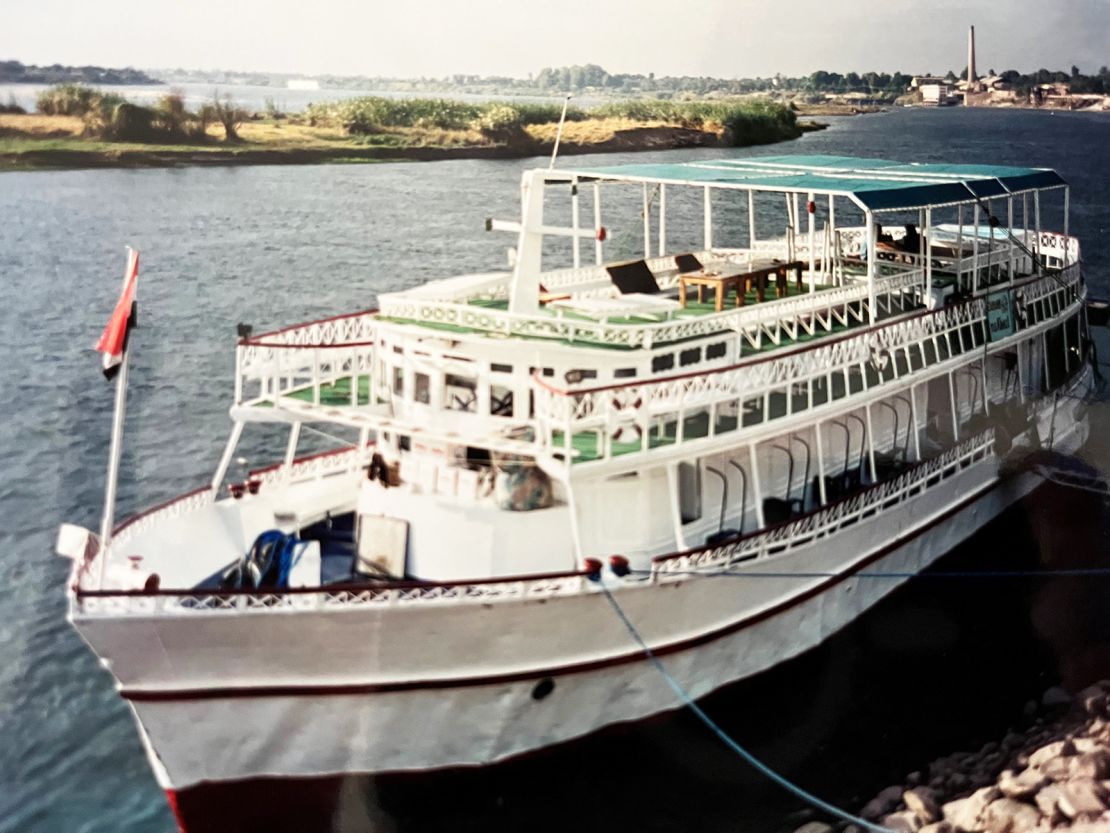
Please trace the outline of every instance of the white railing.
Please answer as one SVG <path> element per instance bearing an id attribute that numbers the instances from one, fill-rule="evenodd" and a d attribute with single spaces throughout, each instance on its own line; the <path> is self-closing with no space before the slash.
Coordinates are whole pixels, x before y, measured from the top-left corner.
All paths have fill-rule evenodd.
<path id="1" fill-rule="evenodd" d="M 227 590 L 212 591 L 164 590 L 80 592 L 75 600 L 82 614 L 108 616 L 145 615 L 182 616 L 217 613 L 237 614 L 246 611 L 269 612 L 389 607 L 507 601 L 532 598 L 550 598 L 579 595 L 594 587 L 585 572 L 485 581 L 430 584 L 333 585 L 329 587 L 288 589 L 274 592 Z M 963 442 L 934 459 L 918 465 L 899 476 L 798 519 L 715 547 L 657 558 L 652 565 L 652 581 L 668 580 L 689 572 L 710 571 L 788 551 L 834 533 L 849 524 L 907 500 L 937 486 L 952 475 L 992 453 L 994 432 L 990 430 Z"/>
<path id="2" fill-rule="evenodd" d="M 190 514 L 212 504 L 216 498 L 210 486 L 205 486 L 180 496 L 123 521 L 117 526 L 108 549 L 109 554 L 128 543 L 136 536 L 159 524 L 171 519 Z"/>
<path id="3" fill-rule="evenodd" d="M 407 606 L 413 604 L 451 604 L 579 595 L 587 590 L 588 580 L 583 573 L 479 582 L 463 582 L 438 584 L 348 585 L 269 592 L 259 591 L 128 591 L 101 593 L 87 592 L 78 595 L 77 604 L 83 614 L 108 616 L 143 615 L 189 616 L 201 613 L 226 612 L 233 615 L 246 611 L 318 610 Z"/>
<path id="4" fill-rule="evenodd" d="M 597 460 L 613 457 L 613 435 L 633 428 L 643 453 L 652 450 L 652 433 L 672 424 L 676 436 L 663 445 L 679 445 L 687 440 L 683 432 L 687 416 L 704 413 L 708 419 L 707 433 L 689 439 L 701 440 L 718 434 L 716 415 L 724 408 L 733 420 L 721 433 L 738 430 L 747 405 L 761 414 L 758 423 L 783 418 L 897 381 L 904 374 L 922 371 L 983 346 L 987 339 L 987 299 L 978 297 L 958 304 L 890 322 L 881 326 L 809 347 L 721 368 L 644 381 L 603 386 L 556 388 L 540 377 L 533 377 L 534 415 L 538 430 L 537 441 L 547 452 L 561 455 L 567 464 L 574 461 L 573 437 L 583 432 L 597 435 Z M 1062 274 L 1032 280 L 1016 287 L 1017 311 L 1012 328 L 1014 333 L 1042 324 L 1077 302 L 1078 268 L 1070 268 Z M 771 399 L 775 394 L 782 398 L 782 413 L 772 414 Z M 842 382 L 840 396 L 834 396 L 835 382 Z M 824 398 L 817 403 L 817 389 L 824 389 Z"/>
<path id="5" fill-rule="evenodd" d="M 828 392 L 825 402 L 832 402 L 833 376 L 843 378 L 844 397 L 851 396 L 850 373 L 859 373 L 861 390 L 866 390 L 867 368 L 874 369 L 880 384 L 885 383 L 878 366 L 886 366 L 890 380 L 898 378 L 896 351 L 904 351 L 902 367 L 922 367 L 927 361 L 909 357 L 909 348 L 932 340 L 934 364 L 978 345 L 967 342 L 966 328 L 973 327 L 982 335 L 987 307 L 981 298 L 967 303 L 916 316 L 816 346 L 716 370 L 691 373 L 664 379 L 587 389 L 557 389 L 534 377 L 535 418 L 540 430 L 539 440 L 550 452 L 562 452 L 570 461 L 573 434 L 596 431 L 604 443 L 603 458 L 611 455 L 610 435 L 623 426 L 636 427 L 643 452 L 651 449 L 651 431 L 659 427 L 660 420 L 675 422 L 676 443 L 683 443 L 682 426 L 687 415 L 733 404 L 739 420 L 746 402 L 758 402 L 765 421 L 771 419 L 769 397 L 774 393 L 784 394 L 784 418 L 800 411 L 793 409 L 794 391 L 799 388 L 811 396 L 816 382 L 822 384 Z M 714 419 L 710 419 L 709 436 L 715 435 Z M 943 350 L 936 346 L 943 339 Z"/>
<path id="6" fill-rule="evenodd" d="M 726 568 L 740 562 L 749 564 L 753 561 L 796 548 L 836 533 L 845 526 L 892 507 L 937 486 L 969 465 L 984 459 L 993 452 L 994 435 L 991 429 L 961 443 L 933 459 L 915 466 L 904 473 L 800 518 L 717 546 L 699 549 L 689 553 L 654 559 L 652 570 L 654 577 Z"/>
<path id="7" fill-rule="evenodd" d="M 832 311 L 839 308 L 838 316 L 844 324 L 847 305 L 865 303 L 868 297 L 867 285 L 859 283 L 708 315 L 644 324 L 613 324 L 559 317 L 552 314 L 530 315 L 468 305 L 433 302 L 398 294 L 382 301 L 382 316 L 423 323 L 445 324 L 478 331 L 518 337 L 547 338 L 633 348 L 648 348 L 662 344 L 730 331 L 743 332 L 754 347 L 761 347 L 764 335 L 776 340 L 784 327 L 806 327 L 816 317 L 826 314 L 825 322 L 831 322 Z M 876 295 L 890 310 L 892 304 L 900 304 L 925 282 L 919 270 L 876 280 Z"/>
<path id="8" fill-rule="evenodd" d="M 353 447 L 324 452 L 297 459 L 288 468 L 280 463 L 250 472 L 250 479 L 257 479 L 264 491 L 268 486 L 283 485 L 293 485 L 353 472 L 367 465 L 376 448 L 372 444 L 360 449 Z"/>

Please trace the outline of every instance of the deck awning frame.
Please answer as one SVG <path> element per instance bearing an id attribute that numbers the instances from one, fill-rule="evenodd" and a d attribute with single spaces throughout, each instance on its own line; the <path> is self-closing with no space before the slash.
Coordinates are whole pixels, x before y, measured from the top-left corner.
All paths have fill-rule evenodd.
<path id="1" fill-rule="evenodd" d="M 778 156 L 743 159 L 713 159 L 671 164 L 652 164 L 546 171 L 546 182 L 620 182 L 704 187 L 755 192 L 830 196 L 848 199 L 864 212 L 892 212 L 972 204 L 980 200 L 1067 187 L 1067 183 L 1051 169 L 972 165 L 905 164 L 883 160 L 827 156 Z"/>

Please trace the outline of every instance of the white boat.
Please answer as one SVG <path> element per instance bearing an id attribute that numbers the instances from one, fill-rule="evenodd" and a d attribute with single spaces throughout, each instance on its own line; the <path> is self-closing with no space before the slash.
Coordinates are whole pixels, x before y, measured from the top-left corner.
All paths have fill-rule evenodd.
<path id="1" fill-rule="evenodd" d="M 787 156 L 526 172 L 520 221 L 488 223 L 517 236 L 512 270 L 447 278 L 379 297 L 379 307 L 238 340 L 230 436 L 211 483 L 117 525 L 107 542 L 65 526 L 59 550 L 75 559 L 67 590 L 70 620 L 114 677 L 183 829 L 215 829 L 203 812 L 206 790 L 281 778 L 267 805 L 328 777 L 490 764 L 682 705 L 615 612 L 611 597 L 679 684 L 695 699 L 816 646 L 901 584 L 859 579 L 864 569 L 912 576 L 1040 484 L 1028 454 L 1076 451 L 1087 437 L 1085 399 L 1093 384 L 1078 242 L 1068 231 L 1068 185 L 1051 170 Z M 243 433 L 284 431 L 268 467 L 230 476 Z M 308 429 L 350 433 L 351 445 L 303 457 Z M 639 259 L 608 263 L 607 249 L 636 245 Z"/>

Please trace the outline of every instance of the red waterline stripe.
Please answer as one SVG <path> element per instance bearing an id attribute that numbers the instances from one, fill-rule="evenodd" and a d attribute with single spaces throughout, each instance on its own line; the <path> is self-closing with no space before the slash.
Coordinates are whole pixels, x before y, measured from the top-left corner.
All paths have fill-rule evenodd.
<path id="1" fill-rule="evenodd" d="M 474 687 L 528 681 L 544 677 L 582 673 L 643 660 L 643 651 L 636 650 L 628 653 L 600 660 L 493 676 L 431 680 L 420 680 L 391 683 L 320 686 L 296 685 L 149 691 L 121 689 L 120 696 L 132 702 L 160 702 L 271 697 L 351 695 Z M 726 626 L 689 639 L 652 649 L 653 655 L 663 656 L 703 645 L 752 626 L 800 604 L 842 582 L 892 551 L 918 537 L 964 509 L 986 493 L 1001 485 L 1003 481 L 997 481 L 979 489 L 926 525 L 889 543 L 838 574 L 783 602 Z"/>

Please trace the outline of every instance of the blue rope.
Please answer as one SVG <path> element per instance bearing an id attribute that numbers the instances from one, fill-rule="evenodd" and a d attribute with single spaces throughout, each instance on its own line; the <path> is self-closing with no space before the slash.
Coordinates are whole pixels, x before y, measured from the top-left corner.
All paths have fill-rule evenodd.
<path id="1" fill-rule="evenodd" d="M 907 572 L 862 571 L 849 575 L 853 578 L 888 579 L 924 579 L 928 578 L 959 579 L 1035 578 L 1110 576 L 1110 568 L 1076 568 L 1051 570 L 1010 570 Z M 727 570 L 709 571 L 663 571 L 658 575 L 681 575 L 710 577 L 723 576 L 742 578 L 813 578 L 850 577 L 843 573 L 828 571 L 762 571 L 740 572 Z M 651 570 L 629 570 L 637 575 L 653 575 Z"/>
<path id="2" fill-rule="evenodd" d="M 637 629 L 629 619 L 602 579 L 600 583 L 601 590 L 647 659 L 660 673 L 675 694 L 723 743 L 759 772 L 803 801 L 824 812 L 874 833 L 895 833 L 888 828 L 874 824 L 838 808 L 803 789 L 775 771 L 758 759 L 729 735 L 703 711 L 693 698 L 669 672 L 645 642 Z"/>

